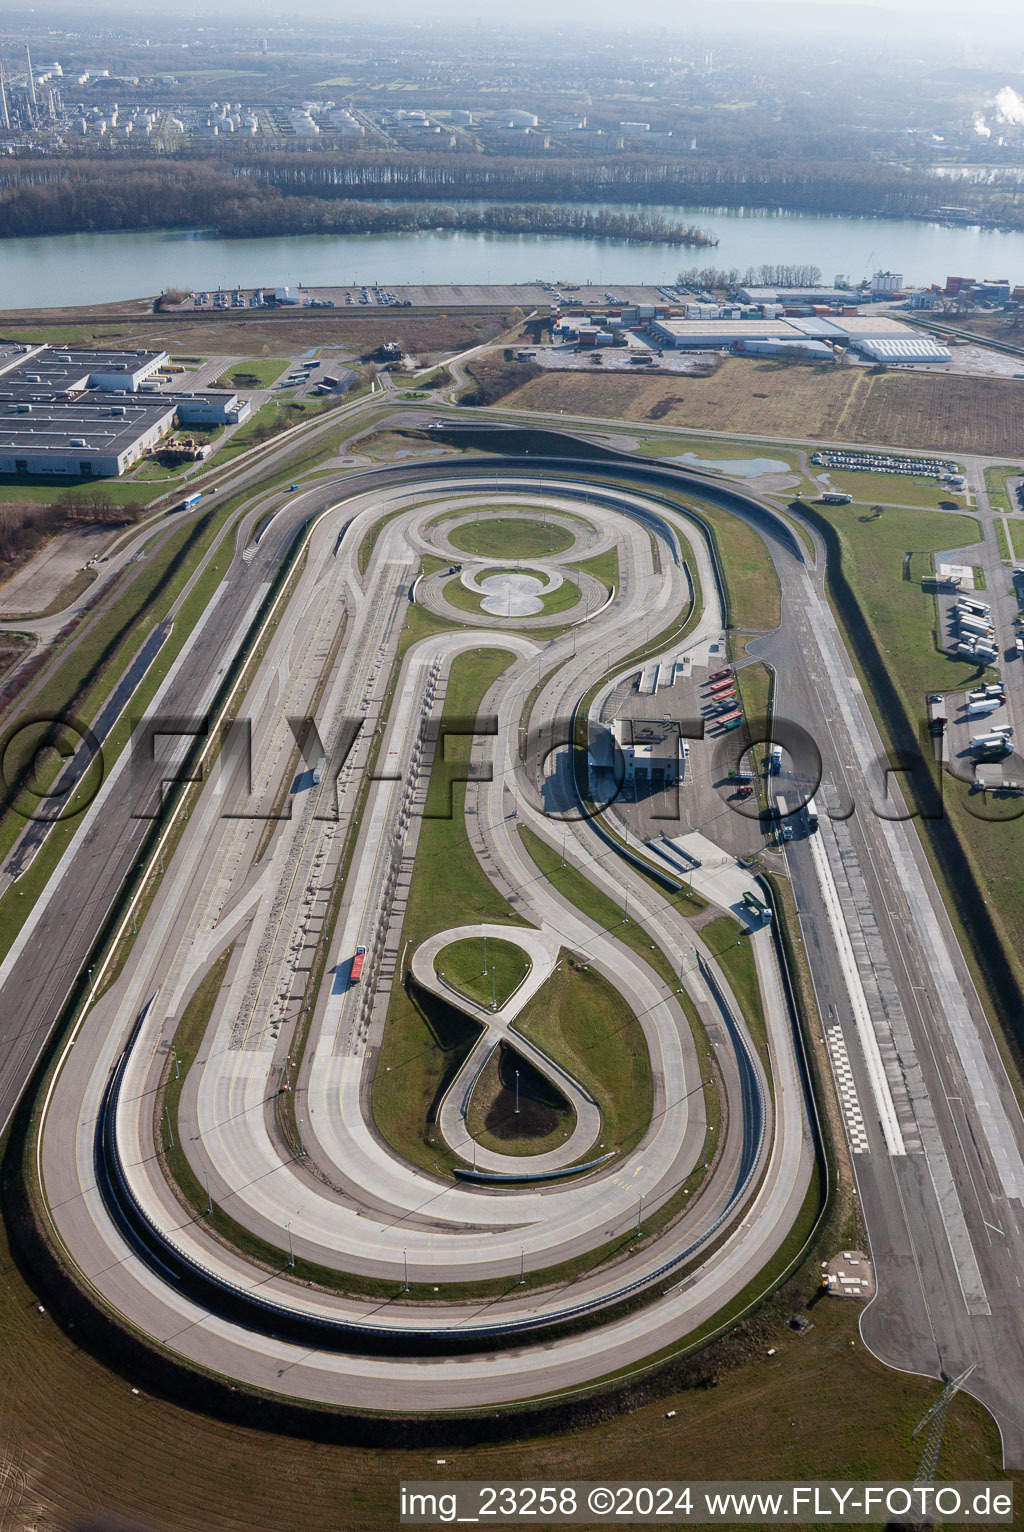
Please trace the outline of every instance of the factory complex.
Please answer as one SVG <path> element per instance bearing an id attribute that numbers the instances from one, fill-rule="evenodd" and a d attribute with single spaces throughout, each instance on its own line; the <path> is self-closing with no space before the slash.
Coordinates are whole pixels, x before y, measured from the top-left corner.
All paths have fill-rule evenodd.
<path id="1" fill-rule="evenodd" d="M 49 346 L 0 346 L 0 473 L 17 476 L 54 475 L 81 478 L 119 476 L 157 449 L 176 426 L 237 424 L 251 412 L 249 402 L 226 389 L 184 394 L 174 390 L 175 370 L 166 352 L 63 349 Z"/>
<path id="2" fill-rule="evenodd" d="M 798 317 L 781 316 L 765 319 L 720 315 L 695 319 L 653 319 L 648 326 L 652 338 L 665 347 L 699 349 L 730 349 L 742 354 L 784 355 L 788 352 L 806 358 L 833 359 L 838 351 L 851 351 L 870 363 L 911 364 L 949 363 L 951 352 L 936 340 L 884 315 L 835 314 Z"/>

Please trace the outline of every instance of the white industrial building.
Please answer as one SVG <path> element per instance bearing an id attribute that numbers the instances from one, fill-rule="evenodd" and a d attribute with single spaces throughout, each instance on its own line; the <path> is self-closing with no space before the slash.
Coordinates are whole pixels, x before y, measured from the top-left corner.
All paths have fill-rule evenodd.
<path id="1" fill-rule="evenodd" d="M 0 348 L 0 473 L 16 476 L 53 475 L 80 478 L 117 477 L 158 446 L 177 424 L 235 424 L 250 414 L 249 402 L 226 390 L 187 394 L 161 391 L 157 384 L 146 382 L 168 360 L 165 352 L 84 351 L 47 347 L 33 348 Z"/>
<path id="2" fill-rule="evenodd" d="M 174 399 L 116 402 L 110 396 L 104 402 L 30 403 L 5 401 L 0 391 L 0 472 L 9 475 L 54 475 L 78 477 L 117 477 L 142 458 L 170 432 L 174 422 L 176 410 Z"/>
<path id="3" fill-rule="evenodd" d="M 694 320 L 656 319 L 648 326 L 652 338 L 665 347 L 699 350 L 717 349 L 758 354 L 798 354 L 825 360 L 846 349 L 872 361 L 896 364 L 932 364 L 950 362 L 952 353 L 930 336 L 926 336 L 887 316 L 834 315 L 827 317 L 782 317 L 772 320 L 711 318 Z"/>
<path id="4" fill-rule="evenodd" d="M 610 730 L 601 729 L 595 732 L 590 744 L 589 765 L 595 783 L 601 773 L 612 773 L 614 779 L 643 792 L 656 792 L 683 780 L 687 751 L 678 722 L 625 717 L 613 719 Z"/>

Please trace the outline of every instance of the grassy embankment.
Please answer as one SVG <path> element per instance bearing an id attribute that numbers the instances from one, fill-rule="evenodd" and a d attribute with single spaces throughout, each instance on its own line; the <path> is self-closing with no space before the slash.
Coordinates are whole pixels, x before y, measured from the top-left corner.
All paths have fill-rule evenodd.
<path id="1" fill-rule="evenodd" d="M 649 1052 L 640 1024 L 619 992 L 586 963 L 563 951 L 557 969 L 516 1021 L 515 1027 L 571 1073 L 592 1094 L 602 1112 L 601 1138 L 594 1152 L 626 1154 L 638 1143 L 650 1123 L 653 1104 L 653 1085 Z"/>
<path id="2" fill-rule="evenodd" d="M 732 916 L 724 915 L 715 918 L 701 927 L 700 934 L 720 965 L 734 993 L 769 1078 L 771 1074 L 766 1027 L 754 956 L 747 931 Z"/>
<path id="3" fill-rule="evenodd" d="M 550 1152 L 562 1146 L 575 1126 L 575 1114 L 564 1095 L 520 1053 L 502 1041 L 490 1055 L 475 1085 L 467 1107 L 466 1120 L 468 1134 L 483 1147 L 502 1154 L 526 1157 Z"/>
<path id="4" fill-rule="evenodd" d="M 717 507 L 699 503 L 697 508 L 702 518 L 711 526 L 721 565 L 728 605 L 727 624 L 734 629 L 759 631 L 776 629 L 781 621 L 781 598 L 778 578 L 763 540 L 753 528 L 735 516 Z"/>
<path id="5" fill-rule="evenodd" d="M 1009 493 L 1008 480 L 1020 476 L 1024 471 L 1024 467 L 1004 464 L 984 468 L 984 478 L 989 500 L 993 510 L 1007 514 L 1017 509 Z"/>
<path id="6" fill-rule="evenodd" d="M 422 992 L 410 981 L 395 984 L 374 1078 L 372 1095 L 374 1119 L 380 1132 L 402 1157 L 430 1172 L 449 1168 L 453 1160 L 430 1119 L 439 1099 L 478 1035 L 478 1027 L 454 1008 Z M 451 783 L 435 762 L 428 791 L 426 813 L 421 826 L 414 874 L 402 932 L 403 953 L 439 930 L 487 921 L 523 923 L 486 877 L 470 845 L 465 826 L 465 783 Z M 474 717 L 485 692 L 513 660 L 509 651 L 491 648 L 459 656 L 452 664 L 443 717 Z M 469 740 L 451 740 L 448 745 L 448 760 L 461 763 L 469 759 Z"/>

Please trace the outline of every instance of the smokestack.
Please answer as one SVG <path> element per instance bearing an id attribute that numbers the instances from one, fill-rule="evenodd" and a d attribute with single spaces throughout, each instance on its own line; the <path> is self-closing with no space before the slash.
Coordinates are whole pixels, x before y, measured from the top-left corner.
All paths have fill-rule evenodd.
<path id="1" fill-rule="evenodd" d="M 27 77 L 29 97 L 30 99 L 33 122 L 37 120 L 37 99 L 29 45 L 26 44 Z"/>
<path id="2" fill-rule="evenodd" d="M 0 123 L 4 130 L 10 131 L 10 121 L 2 63 L 0 63 Z"/>

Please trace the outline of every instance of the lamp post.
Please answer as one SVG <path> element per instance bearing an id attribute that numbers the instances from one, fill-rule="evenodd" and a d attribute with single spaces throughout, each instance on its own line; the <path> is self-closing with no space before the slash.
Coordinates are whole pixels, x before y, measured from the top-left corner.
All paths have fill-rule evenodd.
<path id="1" fill-rule="evenodd" d="M 407 1249 L 403 1248 L 403 1271 L 404 1277 L 402 1290 L 405 1294 L 409 1292 L 408 1267 Z"/>
<path id="2" fill-rule="evenodd" d="M 518 1069 L 515 1070 L 515 1113 L 519 1114 L 520 1110 L 519 1097 L 519 1086 L 520 1074 Z"/>
<path id="3" fill-rule="evenodd" d="M 290 1267 L 294 1268 L 295 1264 L 294 1250 L 291 1229 L 291 1224 L 289 1220 L 285 1226 L 288 1234 L 289 1252 L 289 1263 Z"/>

